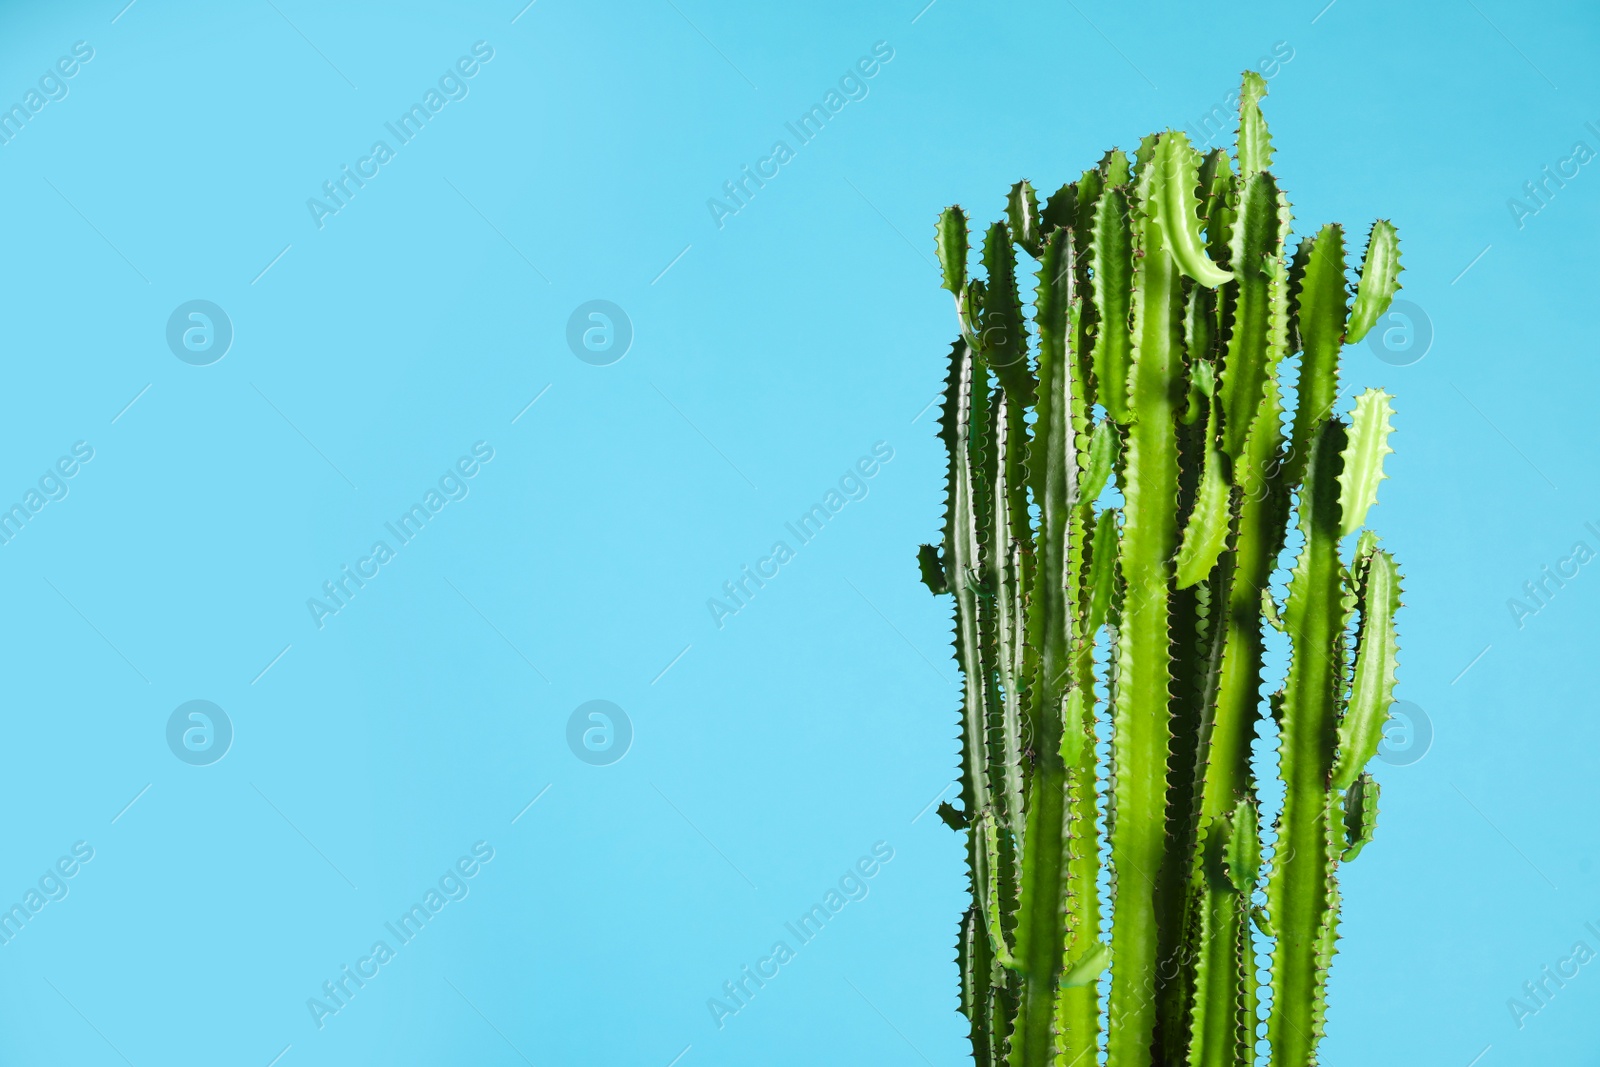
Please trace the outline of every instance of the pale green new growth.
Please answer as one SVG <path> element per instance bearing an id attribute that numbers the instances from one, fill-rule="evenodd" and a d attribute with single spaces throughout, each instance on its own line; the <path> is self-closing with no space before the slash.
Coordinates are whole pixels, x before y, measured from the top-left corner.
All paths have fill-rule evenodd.
<path id="1" fill-rule="evenodd" d="M 1366 582 L 1361 596 L 1363 616 L 1354 679 L 1348 707 L 1339 728 L 1339 760 L 1333 772 L 1334 789 L 1348 789 L 1377 751 L 1393 696 L 1398 654 L 1394 617 L 1400 603 L 1398 570 L 1390 553 L 1375 550 L 1366 565 Z"/>
<path id="2" fill-rule="evenodd" d="M 1380 321 L 1398 288 L 1399 248 L 1393 225 L 1374 224 L 1352 301 L 1342 227 L 1327 225 L 1290 250 L 1290 207 L 1274 176 L 1261 75 L 1244 76 L 1236 153 L 1199 154 L 1179 132 L 1150 135 L 1131 159 L 1116 149 L 1042 204 L 1028 181 L 1011 187 L 1003 218 L 982 231 L 982 278 L 969 277 L 969 219 L 955 206 L 938 219 L 935 247 L 958 320 L 939 431 L 950 459 L 943 543 L 918 550 L 922 580 L 954 603 L 956 655 L 963 679 L 961 805 L 941 804 L 939 818 L 965 836 L 971 896 L 956 943 L 961 1003 L 980 1067 L 1255 1067 L 1261 1010 L 1257 955 L 1272 954 L 1266 1034 L 1274 1067 L 1311 1067 L 1327 1021 L 1327 976 L 1338 946 L 1339 864 L 1356 858 L 1375 834 L 1379 787 L 1367 772 L 1395 694 L 1400 572 L 1364 524 L 1383 479 L 1393 412 L 1388 394 L 1369 389 L 1340 415 L 1339 355 Z M 1277 727 L 1281 803 L 1266 864 L 1255 745 L 1269 715 Z M 1290 650 L 1286 678 L 1267 677 L 1266 628 L 1282 631 Z M 1282 606 L 1269 591 L 1291 527 L 1299 544 Z M 1110 896 L 1102 885 L 1101 856 L 1109 856 Z"/>
<path id="3" fill-rule="evenodd" d="M 1393 412 L 1388 394 L 1372 388 L 1359 396 L 1351 419 L 1349 443 L 1343 458 L 1344 469 L 1341 475 L 1341 538 L 1364 526 L 1367 512 L 1376 501 L 1379 483 L 1387 477 L 1383 471 L 1383 458 L 1392 452 L 1387 440 L 1392 428 L 1389 420 Z"/>
<path id="4" fill-rule="evenodd" d="M 1359 343 L 1387 309 L 1399 287 L 1400 262 L 1397 230 L 1388 220 L 1377 220 L 1372 228 L 1355 302 L 1347 328 L 1347 341 L 1352 344 Z"/>

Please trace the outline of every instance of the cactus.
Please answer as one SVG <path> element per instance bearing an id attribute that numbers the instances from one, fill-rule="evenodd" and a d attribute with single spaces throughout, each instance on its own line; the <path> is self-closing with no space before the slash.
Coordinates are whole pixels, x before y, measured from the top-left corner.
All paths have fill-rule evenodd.
<path id="1" fill-rule="evenodd" d="M 1400 579 L 1393 559 L 1363 525 L 1379 489 L 1393 416 L 1388 395 L 1369 389 L 1338 415 L 1340 350 L 1375 326 L 1398 289 L 1399 254 L 1393 225 L 1375 223 L 1352 295 L 1341 227 L 1328 225 L 1289 251 L 1290 206 L 1275 179 L 1260 76 L 1245 74 L 1236 151 L 1202 155 L 1177 131 L 1145 137 L 1132 159 L 1116 150 L 1046 200 L 1021 181 L 981 240 L 982 278 L 969 276 L 969 220 L 957 206 L 940 215 L 935 244 L 961 332 L 952 346 L 939 432 L 950 456 L 943 544 L 920 548 L 923 581 L 954 601 L 955 651 L 963 679 L 960 807 L 941 805 L 940 817 L 965 837 L 972 898 L 957 939 L 960 998 L 977 1067 L 1253 1065 L 1263 1032 L 1276 1067 L 1313 1065 L 1326 1020 L 1326 981 L 1337 944 L 1338 870 L 1373 839 L 1379 788 L 1366 771 L 1394 695 Z M 1251 765 L 1275 734 L 1284 797 L 1271 835 Z M 1264 698 L 1266 626 L 1283 632 L 1291 655 L 1281 689 Z M 1271 1007 L 1262 1028 L 1258 959 L 1271 956 Z M 1019 253 L 1034 261 L 1031 325 L 1018 277 Z M 1287 548 L 1295 553 L 1281 607 L 1270 585 Z"/>

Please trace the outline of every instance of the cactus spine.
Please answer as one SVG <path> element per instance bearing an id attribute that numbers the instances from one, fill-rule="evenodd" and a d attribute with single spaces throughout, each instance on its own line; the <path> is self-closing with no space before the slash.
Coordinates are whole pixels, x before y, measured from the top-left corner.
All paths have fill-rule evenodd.
<path id="1" fill-rule="evenodd" d="M 1337 942 L 1338 870 L 1372 839 L 1379 791 L 1364 768 L 1376 753 L 1395 684 L 1399 571 L 1364 523 L 1382 477 L 1392 412 L 1385 393 L 1363 392 L 1347 416 L 1337 415 L 1339 352 L 1374 326 L 1398 290 L 1398 238 L 1388 222 L 1373 225 L 1353 301 L 1347 284 L 1343 230 L 1329 225 L 1289 253 L 1290 207 L 1272 174 L 1261 77 L 1245 75 L 1236 153 L 1201 156 L 1179 132 L 1147 136 L 1132 160 L 1115 150 L 1040 206 L 1033 186 L 1021 181 L 982 240 L 983 278 L 969 277 L 969 220 L 958 207 L 940 216 L 935 244 L 958 318 L 939 431 L 950 456 L 943 544 L 920 549 L 923 580 L 955 601 L 955 651 L 963 677 L 961 806 L 941 805 L 940 817 L 966 836 L 972 900 L 957 937 L 961 998 L 978 1067 L 1111 1066 L 1231 1067 L 1256 1063 L 1259 1026 L 1258 952 L 1271 953 L 1271 1008 L 1264 1034 L 1277 1067 L 1313 1065 L 1326 1021 L 1326 980 Z M 1268 706 L 1277 727 L 1277 769 L 1284 791 L 1270 863 L 1263 859 L 1263 810 L 1251 764 Z M 1285 632 L 1291 657 L 1281 690 L 1264 701 L 1266 626 Z M 1292 530 L 1299 544 L 1281 612 L 1269 585 Z M 1018 284 L 1018 250 L 1035 261 L 1031 328 Z M 1299 363 L 1285 431 L 1285 361 Z"/>

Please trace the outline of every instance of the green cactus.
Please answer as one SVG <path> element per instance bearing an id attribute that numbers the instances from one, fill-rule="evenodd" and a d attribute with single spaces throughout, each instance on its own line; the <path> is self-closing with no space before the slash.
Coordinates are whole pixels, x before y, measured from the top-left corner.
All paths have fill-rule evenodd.
<path id="1" fill-rule="evenodd" d="M 1147 136 L 1132 159 L 1116 150 L 1044 202 L 1022 181 L 980 243 L 983 278 L 969 277 L 969 220 L 954 206 L 939 218 L 935 245 L 958 318 L 939 431 L 950 455 L 943 545 L 919 551 L 921 574 L 934 594 L 954 597 L 956 655 L 963 678 L 961 807 L 941 806 L 943 821 L 966 836 L 972 900 L 957 937 L 961 998 L 978 1067 L 1113 1067 L 1254 1065 L 1263 1032 L 1275 1067 L 1310 1066 L 1326 1024 L 1326 981 L 1337 941 L 1338 868 L 1373 840 L 1379 788 L 1364 768 L 1376 753 L 1395 688 L 1399 571 L 1363 522 L 1378 493 L 1393 415 L 1387 395 L 1370 389 L 1338 416 L 1340 351 L 1376 325 L 1398 289 L 1399 253 L 1393 225 L 1375 223 L 1352 295 L 1341 227 L 1327 226 L 1289 252 L 1290 208 L 1273 175 L 1260 76 L 1245 74 L 1236 153 L 1200 155 L 1180 132 Z M 1251 747 L 1271 736 L 1274 719 L 1284 797 L 1268 848 Z M 1264 700 L 1266 625 L 1286 633 L 1292 655 L 1281 691 Z M 1269 586 L 1292 533 L 1297 553 L 1281 608 Z M 1261 1028 L 1258 955 L 1271 955 L 1271 1013 Z M 1035 261 L 1031 322 L 1018 280 L 1018 251 Z"/>

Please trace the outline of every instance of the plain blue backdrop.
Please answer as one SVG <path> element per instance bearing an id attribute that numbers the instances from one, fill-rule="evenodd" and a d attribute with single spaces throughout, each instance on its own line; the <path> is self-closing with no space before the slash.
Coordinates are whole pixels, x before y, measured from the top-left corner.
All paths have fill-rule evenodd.
<path id="1" fill-rule="evenodd" d="M 1409 766 L 1379 766 L 1385 801 L 1376 842 L 1350 867 L 1325 1062 L 1496 1066 L 1600 1062 L 1600 966 L 1583 967 L 1519 1025 L 1507 1002 L 1600 928 L 1595 631 L 1600 579 L 1583 566 L 1519 620 L 1507 602 L 1598 535 L 1595 318 L 1600 172 L 1583 162 L 1558 185 L 1541 171 L 1600 146 L 1600 21 L 1586 5 L 1352 0 L 1221 5 L 953 1 L 774 5 L 681 0 L 309 4 L 303 0 L 111 0 L 0 8 L 0 103 L 27 112 L 0 150 L 4 383 L 0 393 L 0 504 L 53 495 L 0 550 L 5 759 L 0 903 L 52 896 L 0 949 L 0 1064 L 952 1065 L 968 1062 L 951 949 L 963 897 L 960 840 L 927 810 L 955 774 L 957 685 L 947 613 L 916 580 L 915 545 L 938 536 L 944 459 L 930 412 L 955 324 L 931 260 L 935 213 L 957 200 L 986 222 L 1019 176 L 1047 191 L 1149 130 L 1190 127 L 1228 99 L 1241 71 L 1279 54 L 1266 106 L 1299 232 L 1340 219 L 1359 245 L 1373 217 L 1394 218 L 1403 237 L 1404 293 L 1431 325 L 1432 347 L 1416 363 L 1349 349 L 1344 386 L 1396 395 L 1395 455 L 1372 519 L 1406 570 L 1401 694 L 1432 721 L 1432 750 Z M 168 316 L 188 300 L 214 301 L 233 324 L 225 358 L 197 367 L 168 348 Z M 590 299 L 624 308 L 634 335 L 621 361 L 594 366 L 568 347 L 568 317 Z M 168 718 L 191 699 L 221 707 L 234 733 L 222 760 L 196 767 L 168 747 Z M 613 701 L 632 725 L 631 748 L 608 766 L 577 758 L 567 720 L 589 700 Z M 785 930 L 879 842 L 893 854 L 803 947 Z M 893 455 L 809 544 L 785 531 L 877 445 Z M 892 53 L 809 144 L 786 131 L 877 46 Z M 720 1029 L 706 1005 L 782 939 L 796 954 Z M 795 554 L 720 628 L 706 604 L 784 540 Z M 321 626 L 306 604 L 382 539 L 394 554 Z M 381 140 L 394 154 L 321 225 L 307 203 Z M 442 108 L 403 146 L 387 130 L 480 43 L 493 57 L 443 84 Z M 794 153 L 731 217 L 707 207 L 781 139 Z M 377 972 L 321 1021 L 307 1003 L 348 966 Z M 440 510 L 402 547 L 385 528 L 444 480 Z M 444 878 L 441 906 L 408 944 L 386 930 Z M 78 441 L 94 455 L 68 478 L 45 477 Z M 459 481 L 445 477 L 479 444 L 494 456 Z"/>

